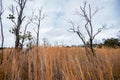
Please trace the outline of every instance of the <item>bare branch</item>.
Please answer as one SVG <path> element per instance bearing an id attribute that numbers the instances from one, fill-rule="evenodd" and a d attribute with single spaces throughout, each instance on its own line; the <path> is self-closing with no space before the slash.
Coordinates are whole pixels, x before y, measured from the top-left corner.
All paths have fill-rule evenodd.
<path id="1" fill-rule="evenodd" d="M 89 21 L 89 18 L 86 12 L 87 12 L 86 9 L 87 2 L 85 2 L 84 5 L 83 9 L 80 5 L 80 10 L 81 10 L 83 14 L 83 18 L 84 17 L 86 21 Z"/>
<path id="2" fill-rule="evenodd" d="M 103 8 L 98 8 L 98 6 L 94 12 L 93 11 L 92 17 L 100 10 L 104 8 L 102 7 Z"/>
<path id="3" fill-rule="evenodd" d="M 22 19 L 21 17 L 21 21 L 23 21 L 26 17 L 25 15 Z"/>
<path id="4" fill-rule="evenodd" d="M 36 44 L 37 48 L 39 44 L 39 36 L 41 24 L 41 21 L 46 17 L 43 13 L 42 15 L 42 8 L 40 9 L 38 9 L 38 15 L 34 16 L 34 21 L 32 21 L 36 26 L 37 24 L 37 31 L 34 30 L 36 33 L 37 38 L 36 41 L 37 39 Z"/>
<path id="5" fill-rule="evenodd" d="M 80 28 L 79 24 L 77 27 L 77 31 L 75 28 L 75 26 L 72 20 L 68 20 L 70 21 L 66 21 L 71 24 L 72 28 L 69 29 L 69 32 L 72 32 L 77 33 L 77 34 L 84 44 L 85 44 L 85 38 L 81 32 L 79 28 Z"/>
<path id="6" fill-rule="evenodd" d="M 72 32 L 76 32 L 75 27 L 75 26 L 72 20 L 68 20 L 70 21 L 66 21 L 71 24 L 72 28 L 71 27 L 68 31 Z"/>
<path id="7" fill-rule="evenodd" d="M 34 15 L 34 19 L 33 23 L 37 25 L 40 24 L 41 21 L 45 19 L 46 15 L 44 14 L 42 14 L 42 8 L 37 10 L 39 11 L 39 14 L 35 16 Z"/>
<path id="8" fill-rule="evenodd" d="M 11 7 L 9 7 L 10 12 L 11 10 L 11 12 L 13 16 L 15 14 L 15 10 L 13 5 L 12 3 Z"/>
<path id="9" fill-rule="evenodd" d="M 16 8 L 17 15 L 19 15 L 19 11 L 17 5 Z"/>
<path id="10" fill-rule="evenodd" d="M 14 22 L 15 27 L 13 28 L 16 28 L 12 30 L 14 30 L 15 38 L 16 38 L 15 41 L 15 48 L 18 48 L 20 45 L 20 32 L 21 26 L 23 22 L 26 17 L 27 16 L 22 15 L 24 14 L 24 9 L 28 0 L 14 0 L 17 4 L 17 6 L 13 6 L 12 4 L 11 8 L 9 8 L 12 13 L 13 14 L 9 14 L 8 20 L 9 18 L 12 22 L 13 24 Z M 31 22 L 31 20 L 29 21 L 28 22 L 25 26 L 24 34 L 25 34 L 27 27 Z M 15 19 L 14 15 L 16 10 L 17 14 L 17 18 L 16 19 L 18 20 L 13 20 Z M 23 41 L 24 41 L 24 40 L 23 39 Z"/>
<path id="11" fill-rule="evenodd" d="M 89 32 L 88 25 L 88 21 L 85 25 L 85 28 L 89 36 L 90 37 L 91 37 L 90 30 Z"/>
<path id="12" fill-rule="evenodd" d="M 91 21 L 92 16 L 91 15 L 91 7 L 89 3 L 89 20 Z"/>
<path id="13" fill-rule="evenodd" d="M 33 10 L 32 15 L 27 22 L 27 24 L 25 26 L 24 34 L 25 34 L 28 26 L 33 20 L 34 11 Z"/>
<path id="14" fill-rule="evenodd" d="M 36 33 L 37 35 L 37 31 L 33 28 L 33 29 Z"/>
<path id="15" fill-rule="evenodd" d="M 82 15 L 77 9 L 75 14 L 80 15 L 82 17 L 84 17 L 83 13 Z"/>
<path id="16" fill-rule="evenodd" d="M 86 45 L 86 41 L 85 38 L 81 32 L 78 32 L 76 31 L 77 34 L 84 44 L 85 45 Z"/>
<path id="17" fill-rule="evenodd" d="M 99 28 L 97 32 L 94 34 L 93 38 L 94 40 L 95 36 L 99 34 L 106 26 L 107 25 L 102 25 L 102 28 Z"/>
<path id="18" fill-rule="evenodd" d="M 0 16 L 3 16 L 1 15 L 5 12 L 1 10 L 0 12 Z"/>
<path id="19" fill-rule="evenodd" d="M 15 24 L 13 25 L 17 26 L 17 24 L 12 18 L 11 21 Z"/>
<path id="20" fill-rule="evenodd" d="M 32 16 L 30 17 L 29 18 L 26 24 L 25 23 L 25 28 L 23 34 L 23 36 L 27 35 L 26 34 L 27 29 L 28 25 L 32 22 L 34 13 L 34 10 L 32 13 Z M 23 37 L 22 37 L 21 46 L 21 50 L 23 48 L 25 39 L 28 38 L 30 37 Z"/>
<path id="21" fill-rule="evenodd" d="M 45 19 L 46 15 L 43 14 L 42 19 L 41 17 L 41 21 Z"/>

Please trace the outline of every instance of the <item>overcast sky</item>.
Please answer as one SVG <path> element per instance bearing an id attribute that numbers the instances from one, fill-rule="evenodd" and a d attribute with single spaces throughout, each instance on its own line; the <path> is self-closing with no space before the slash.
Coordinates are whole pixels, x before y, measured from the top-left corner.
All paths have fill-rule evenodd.
<path id="1" fill-rule="evenodd" d="M 45 38 L 47 38 L 51 44 L 54 44 L 55 41 L 58 41 L 60 45 L 62 43 L 66 45 L 77 45 L 82 44 L 81 40 L 79 38 L 76 34 L 68 32 L 69 28 L 71 27 L 70 24 L 68 24 L 67 20 L 71 19 L 72 20 L 78 25 L 79 24 L 82 28 L 83 23 L 82 25 L 83 20 L 79 16 L 75 15 L 75 12 L 77 9 L 78 11 L 80 6 L 84 6 L 83 5 L 84 0 L 34 0 L 27 3 L 26 7 L 24 14 L 27 16 L 30 16 L 32 11 L 32 9 L 36 10 L 35 14 L 37 14 L 37 9 L 41 8 L 41 7 L 43 8 L 43 12 L 46 16 L 46 18 L 42 22 L 40 32 L 40 43 L 42 43 L 42 39 Z M 94 18 L 93 24 L 94 26 L 94 32 L 96 32 L 97 28 L 101 27 L 102 24 L 107 24 L 107 27 L 113 27 L 110 29 L 105 30 L 98 35 L 97 35 L 95 39 L 100 40 L 100 41 L 105 38 L 116 37 L 116 33 L 120 30 L 120 24 L 119 26 L 120 20 L 120 0 L 86 0 L 87 2 L 91 4 L 93 11 L 94 11 L 96 7 L 100 7 L 99 8 L 103 7 L 103 9 L 98 12 Z M 9 14 L 10 12 L 8 8 L 10 5 L 14 4 L 13 0 L 3 0 L 4 2 L 3 1 L 5 11 L 3 17 L 2 15 L 3 20 L 4 30 L 5 41 L 4 46 L 5 46 L 9 47 L 14 46 L 14 35 L 10 34 L 9 31 L 11 29 L 12 25 L 12 23 L 6 18 Z M 35 37 L 35 33 L 33 29 L 33 28 L 36 29 L 37 27 L 32 24 L 29 27 L 29 29 Z M 82 30 L 85 35 L 86 35 L 85 31 L 83 30 Z M 1 41 L 1 37 L 0 35 L 0 39 Z"/>

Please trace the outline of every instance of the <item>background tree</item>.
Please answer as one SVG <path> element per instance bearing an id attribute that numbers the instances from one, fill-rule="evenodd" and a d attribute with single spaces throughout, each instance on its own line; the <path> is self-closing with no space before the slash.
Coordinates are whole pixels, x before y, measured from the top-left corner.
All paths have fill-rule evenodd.
<path id="1" fill-rule="evenodd" d="M 21 44 L 20 43 L 20 32 L 21 26 L 23 22 L 26 17 L 27 16 L 22 15 L 24 14 L 24 10 L 28 1 L 31 1 L 29 0 L 14 0 L 17 4 L 17 6 L 15 7 L 12 5 L 10 9 L 10 10 L 12 14 L 9 14 L 9 16 L 7 18 L 11 20 L 14 24 L 14 25 L 11 31 L 9 32 L 12 32 L 15 36 L 15 48 L 19 48 Z M 17 12 L 17 16 L 15 18 L 15 12 Z M 26 24 L 27 25 L 29 22 Z"/>
<path id="2" fill-rule="evenodd" d="M 45 47 L 48 47 L 50 44 L 47 38 L 43 38 L 43 43 Z"/>
<path id="3" fill-rule="evenodd" d="M 38 48 L 39 44 L 39 36 L 40 32 L 41 22 L 45 17 L 44 13 L 43 15 L 42 12 L 42 8 L 38 10 L 38 15 L 35 16 L 33 23 L 36 25 L 37 25 L 37 32 L 34 28 L 34 30 L 36 33 L 37 38 L 36 41 L 36 45 Z"/>
<path id="4" fill-rule="evenodd" d="M 104 40 L 104 46 L 114 48 L 120 47 L 120 44 L 119 39 L 115 38 L 112 38 Z"/>
<path id="5" fill-rule="evenodd" d="M 28 18 L 27 24 L 25 25 L 25 28 L 23 32 L 23 34 L 20 34 L 20 48 L 23 49 L 24 43 L 25 41 L 28 41 L 27 47 L 29 48 L 28 45 L 31 47 L 31 44 L 32 44 L 32 39 L 33 39 L 33 37 L 30 31 L 28 31 L 27 29 L 30 24 L 33 20 L 34 11 L 32 12 L 32 16 Z M 22 32 L 21 33 L 22 33 Z"/>
<path id="6" fill-rule="evenodd" d="M 3 49 L 4 39 L 3 28 L 2 19 L 3 9 L 3 5 L 2 0 L 0 0 L 0 24 L 1 28 L 0 26 L 1 30 L 1 38 L 2 36 L 1 43 L 1 49 L 2 49 L 0 53 L 0 64 L 2 64 L 3 56 Z"/>
<path id="7" fill-rule="evenodd" d="M 98 35 L 105 27 L 105 25 L 102 25 L 102 27 L 97 29 L 99 30 L 95 33 L 94 31 L 93 20 L 94 15 L 102 8 L 99 9 L 98 7 L 95 11 L 92 11 L 91 6 L 89 3 L 87 6 L 87 2 L 85 2 L 83 8 L 81 5 L 80 7 L 80 11 L 76 11 L 77 15 L 83 18 L 85 22 L 84 27 L 83 25 L 84 28 L 87 33 L 87 34 L 89 38 L 88 42 L 87 40 L 86 42 L 86 35 L 85 35 L 81 32 L 84 31 L 84 30 L 81 31 L 80 29 L 83 27 L 79 25 L 76 27 L 74 22 L 70 20 L 69 22 L 72 26 L 72 28 L 70 28 L 70 32 L 71 31 L 77 34 L 82 41 L 87 52 L 92 53 L 93 56 L 95 56 L 94 50 L 93 47 L 93 41 L 97 34 Z M 91 52 L 89 52 L 87 44 L 89 43 L 90 51 Z"/>

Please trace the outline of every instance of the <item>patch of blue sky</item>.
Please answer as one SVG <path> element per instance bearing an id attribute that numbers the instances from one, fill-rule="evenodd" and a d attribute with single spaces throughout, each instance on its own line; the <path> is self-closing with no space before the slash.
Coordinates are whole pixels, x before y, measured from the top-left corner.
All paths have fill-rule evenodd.
<path id="1" fill-rule="evenodd" d="M 64 18 L 65 13 L 63 12 L 56 12 L 54 15 L 54 19 L 57 23 L 63 16 Z"/>
<path id="2" fill-rule="evenodd" d="M 120 17 L 120 0 L 117 0 L 116 3 L 116 11 L 118 16 Z"/>
<path id="3" fill-rule="evenodd" d="M 120 0 L 115 0 L 114 3 L 114 10 L 113 11 L 115 19 L 116 17 L 116 22 L 118 22 L 117 26 L 118 24 L 119 26 L 120 20 Z M 119 28 L 119 27 L 118 26 L 118 28 Z"/>

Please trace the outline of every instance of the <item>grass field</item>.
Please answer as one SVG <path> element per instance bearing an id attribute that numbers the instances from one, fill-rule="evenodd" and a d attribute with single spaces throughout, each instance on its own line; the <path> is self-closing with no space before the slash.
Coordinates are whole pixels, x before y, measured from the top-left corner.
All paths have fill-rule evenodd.
<path id="1" fill-rule="evenodd" d="M 120 80 L 120 49 L 105 48 L 99 49 L 95 48 L 95 54 L 96 52 L 97 56 L 96 58 L 92 57 L 91 58 L 90 60 L 87 59 L 84 48 L 76 47 L 67 48 L 65 47 L 40 47 L 38 48 L 34 48 L 28 51 L 29 52 L 24 51 L 24 50 L 18 53 L 18 52 L 13 49 L 6 49 L 4 50 L 3 63 L 0 67 L 0 80 Z"/>

